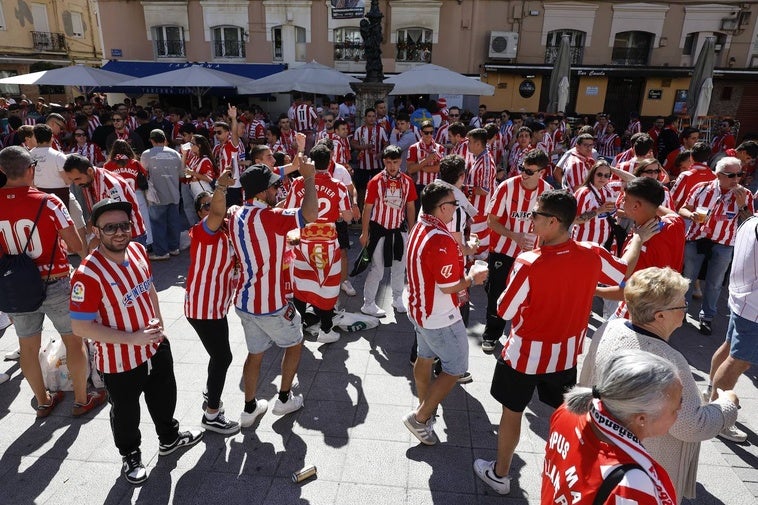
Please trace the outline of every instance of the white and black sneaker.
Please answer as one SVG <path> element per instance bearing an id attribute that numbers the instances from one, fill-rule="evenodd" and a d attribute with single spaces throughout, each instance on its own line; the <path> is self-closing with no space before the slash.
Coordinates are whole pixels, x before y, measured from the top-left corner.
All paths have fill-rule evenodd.
<path id="1" fill-rule="evenodd" d="M 140 450 L 136 450 L 122 457 L 122 473 L 127 482 L 135 485 L 140 484 L 146 481 L 148 477 L 146 470 L 141 461 L 141 454 Z"/>
<path id="2" fill-rule="evenodd" d="M 181 448 L 185 448 L 196 444 L 202 439 L 204 432 L 197 430 L 188 430 L 190 431 L 179 432 L 177 439 L 173 442 L 169 444 L 159 444 L 159 455 L 162 456 L 168 455 Z"/>
<path id="3" fill-rule="evenodd" d="M 219 411 L 217 415 L 214 419 L 209 419 L 205 413 L 202 417 L 201 424 L 203 429 L 226 435 L 231 435 L 237 433 L 240 429 L 240 423 L 226 419 L 223 413 Z"/>

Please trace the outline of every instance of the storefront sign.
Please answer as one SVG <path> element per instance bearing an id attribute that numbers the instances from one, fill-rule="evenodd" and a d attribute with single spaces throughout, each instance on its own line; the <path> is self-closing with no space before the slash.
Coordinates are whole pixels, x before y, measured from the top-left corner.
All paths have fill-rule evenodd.
<path id="1" fill-rule="evenodd" d="M 121 57 L 123 56 L 122 51 L 121 49 L 111 49 L 111 57 Z"/>
<path id="2" fill-rule="evenodd" d="M 606 76 L 606 72 L 604 71 L 599 71 L 591 70 L 593 71 L 578 70 L 576 75 L 583 76 Z"/>
<path id="3" fill-rule="evenodd" d="M 587 85 L 585 94 L 588 96 L 595 96 L 599 95 L 599 87 L 597 86 L 588 86 Z"/>
<path id="4" fill-rule="evenodd" d="M 649 91 L 648 89 L 648 94 L 647 98 L 650 100 L 661 100 L 662 96 L 662 90 L 660 89 L 650 89 Z"/>
<path id="5" fill-rule="evenodd" d="M 526 79 L 520 83 L 519 88 L 519 93 L 522 98 L 529 98 L 533 96 L 536 90 L 536 87 L 533 81 Z"/>

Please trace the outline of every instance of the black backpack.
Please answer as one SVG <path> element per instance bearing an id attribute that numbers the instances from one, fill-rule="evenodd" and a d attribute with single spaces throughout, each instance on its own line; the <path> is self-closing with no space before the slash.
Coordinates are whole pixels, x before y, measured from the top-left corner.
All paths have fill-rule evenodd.
<path id="1" fill-rule="evenodd" d="M 626 464 L 623 464 L 615 468 L 604 480 L 599 488 L 592 505 L 604 505 L 611 493 L 621 481 L 625 474 L 627 472 L 633 469 L 638 469 L 642 470 L 641 466 L 635 463 L 630 463 Z"/>
<path id="2" fill-rule="evenodd" d="M 0 311 L 8 313 L 23 313 L 36 311 L 44 302 L 46 295 L 46 283 L 49 277 L 57 246 L 57 238 L 48 268 L 48 276 L 44 283 L 38 268 L 33 259 L 26 254 L 27 249 L 36 229 L 37 223 L 49 197 L 45 197 L 39 209 L 32 228 L 23 251 L 19 254 L 12 254 L 4 253 L 0 260 Z"/>

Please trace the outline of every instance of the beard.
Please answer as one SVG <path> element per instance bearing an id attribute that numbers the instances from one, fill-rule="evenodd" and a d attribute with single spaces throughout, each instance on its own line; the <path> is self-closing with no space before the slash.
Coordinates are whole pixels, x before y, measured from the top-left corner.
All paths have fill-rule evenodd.
<path id="1" fill-rule="evenodd" d="M 115 253 L 120 253 L 124 252 L 127 248 L 131 240 L 126 240 L 123 245 L 124 246 L 119 246 L 115 245 L 112 238 L 107 241 L 103 240 L 103 238 L 101 235 L 100 245 L 110 252 Z"/>

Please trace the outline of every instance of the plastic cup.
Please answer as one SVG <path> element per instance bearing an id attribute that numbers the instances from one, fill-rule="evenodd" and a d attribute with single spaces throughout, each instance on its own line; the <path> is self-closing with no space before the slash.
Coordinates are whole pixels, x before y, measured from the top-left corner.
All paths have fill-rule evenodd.
<path id="1" fill-rule="evenodd" d="M 710 209 L 707 207 L 702 206 L 698 206 L 696 209 L 695 214 L 695 219 L 694 220 L 700 223 L 704 222 L 708 215 Z"/>
<path id="2" fill-rule="evenodd" d="M 527 242 L 528 248 L 527 250 L 531 250 L 535 247 L 538 236 L 536 234 L 532 233 L 525 233 L 525 238 Z"/>
<path id="3" fill-rule="evenodd" d="M 470 267 L 469 272 L 473 277 L 480 273 L 488 271 L 488 263 L 483 260 L 476 260 L 472 266 Z"/>

